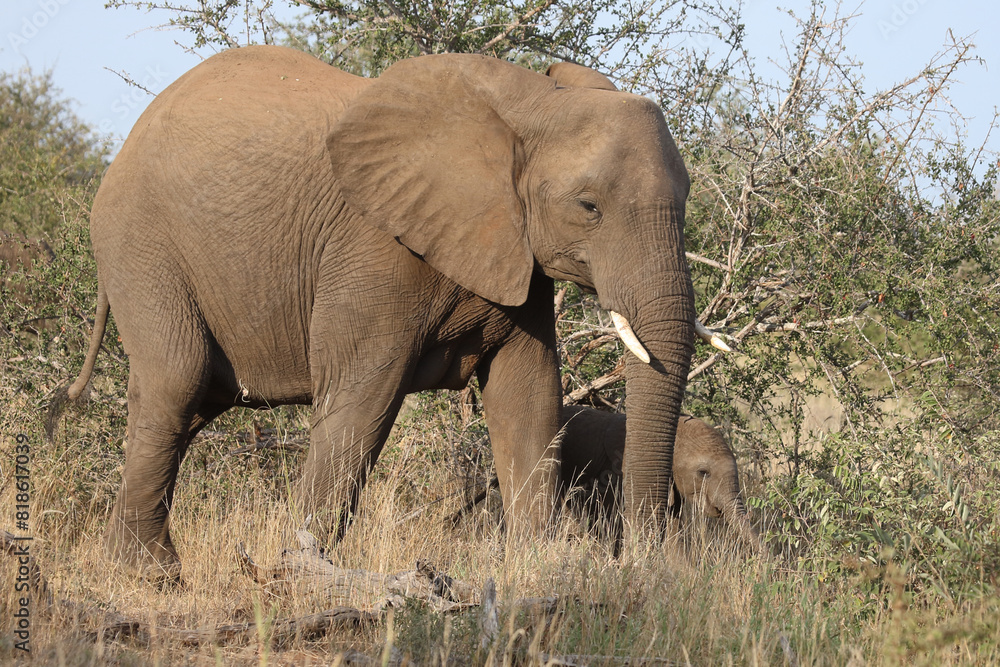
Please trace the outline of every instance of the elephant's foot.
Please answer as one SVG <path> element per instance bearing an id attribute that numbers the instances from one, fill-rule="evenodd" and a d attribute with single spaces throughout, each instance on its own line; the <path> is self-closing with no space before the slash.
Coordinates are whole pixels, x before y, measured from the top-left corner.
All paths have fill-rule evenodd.
<path id="1" fill-rule="evenodd" d="M 104 543 L 106 552 L 113 561 L 132 571 L 142 579 L 159 586 L 168 586 L 180 583 L 181 562 L 170 539 L 168 530 L 165 525 L 157 531 L 140 531 L 141 525 L 135 521 L 125 522 L 117 516 L 113 516 L 105 532 Z M 144 534 L 156 533 L 145 540 L 139 538 Z"/>
<path id="2" fill-rule="evenodd" d="M 297 529 L 306 531 L 320 544 L 331 546 L 337 544 L 342 540 L 354 517 L 347 502 L 338 502 L 336 494 L 320 496 L 311 488 L 301 483 L 293 494 L 291 502 L 293 516 L 306 517 Z"/>

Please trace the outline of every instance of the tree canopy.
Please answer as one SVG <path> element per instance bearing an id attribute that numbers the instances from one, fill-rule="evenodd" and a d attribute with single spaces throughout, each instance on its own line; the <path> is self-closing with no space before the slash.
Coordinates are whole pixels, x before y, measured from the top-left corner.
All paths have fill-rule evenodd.
<path id="1" fill-rule="evenodd" d="M 77 117 L 70 103 L 53 84 L 51 71 L 37 76 L 23 70 L 16 74 L 0 72 L 0 231 L 31 236 L 52 232 L 61 222 L 59 200 L 72 190 L 89 184 L 101 175 L 106 165 L 109 151 L 96 137 L 92 128 Z"/>

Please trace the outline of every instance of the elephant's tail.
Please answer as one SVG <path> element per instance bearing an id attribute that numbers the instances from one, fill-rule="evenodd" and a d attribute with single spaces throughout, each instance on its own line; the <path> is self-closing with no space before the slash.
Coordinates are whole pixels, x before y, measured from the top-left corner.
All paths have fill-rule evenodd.
<path id="1" fill-rule="evenodd" d="M 105 333 L 110 308 L 106 292 L 99 279 L 98 284 L 98 300 L 94 325 L 91 335 L 90 344 L 84 364 L 77 379 L 70 385 L 61 387 L 50 402 L 45 422 L 45 429 L 48 440 L 52 439 L 59 420 L 67 402 L 74 402 L 79 399 L 90 381 Z"/>

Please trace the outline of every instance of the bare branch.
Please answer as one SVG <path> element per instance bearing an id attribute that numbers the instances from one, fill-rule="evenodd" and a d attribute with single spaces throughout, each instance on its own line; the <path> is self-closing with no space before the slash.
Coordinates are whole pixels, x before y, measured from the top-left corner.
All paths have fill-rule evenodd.
<path id="1" fill-rule="evenodd" d="M 826 329 L 857 321 L 857 317 L 853 315 L 845 317 L 803 323 L 797 322 L 773 323 L 762 322 L 757 324 L 755 329 L 758 333 L 773 332 L 785 332 L 805 330 Z"/>
<path id="2" fill-rule="evenodd" d="M 124 71 L 117 71 L 107 67 L 102 68 L 118 76 L 127 84 L 137 88 L 145 92 L 149 95 L 155 97 L 156 94 L 134 80 Z"/>
<path id="3" fill-rule="evenodd" d="M 934 358 L 920 361 L 915 361 L 904 368 L 898 371 L 894 375 L 894 377 L 898 376 L 911 370 L 924 368 L 941 363 L 947 363 L 948 360 L 946 356 L 942 355 Z"/>
<path id="4" fill-rule="evenodd" d="M 599 391 L 624 379 L 624 357 L 612 371 L 601 376 L 581 387 L 565 395 L 563 401 L 563 405 L 572 405 L 580 402 L 592 394 Z"/>
<path id="5" fill-rule="evenodd" d="M 554 4 L 556 0 L 546 0 L 541 5 L 527 12 L 513 22 L 509 27 L 489 41 L 477 50 L 477 53 L 482 54 L 487 53 L 497 44 L 505 40 L 515 31 L 526 26 L 531 19 L 550 8 Z"/>
<path id="6" fill-rule="evenodd" d="M 690 261 L 707 265 L 722 271 L 727 272 L 732 271 L 731 267 L 725 265 L 719 262 L 691 252 L 685 252 L 686 258 Z"/>

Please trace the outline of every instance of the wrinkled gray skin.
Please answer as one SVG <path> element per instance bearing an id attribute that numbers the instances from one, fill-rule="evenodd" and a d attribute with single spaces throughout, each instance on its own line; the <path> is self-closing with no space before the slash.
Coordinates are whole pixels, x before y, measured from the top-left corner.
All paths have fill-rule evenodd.
<path id="1" fill-rule="evenodd" d="M 736 458 L 719 431 L 699 419 L 681 414 L 678 424 L 673 454 L 673 473 L 676 492 L 673 499 L 675 513 L 679 515 L 682 505 L 688 505 L 710 517 L 721 517 L 754 546 L 759 545 L 759 538 L 749 519 L 742 496 Z M 564 433 L 562 441 L 562 466 L 560 480 L 562 488 L 577 486 L 594 487 L 603 518 L 611 517 L 621 490 L 621 472 L 626 443 L 626 416 L 578 406 L 565 406 L 563 410 Z"/>
<path id="2" fill-rule="evenodd" d="M 434 55 L 399 62 L 377 79 L 357 78 L 293 50 L 263 45 L 226 51 L 201 63 L 160 94 L 140 118 L 103 180 L 92 210 L 92 240 L 98 267 L 98 306 L 90 353 L 68 397 L 78 397 L 90 376 L 110 307 L 129 358 L 127 449 L 123 481 L 105 541 L 114 557 L 176 577 L 180 567 L 167 523 L 178 468 L 195 433 L 231 406 L 313 405 L 310 450 L 293 500 L 301 513 L 341 535 L 407 392 L 464 387 L 474 372 L 479 379 L 505 507 L 517 526 L 543 531 L 554 513 L 557 469 L 549 448 L 559 426 L 560 390 L 552 304 L 553 279 L 567 279 L 597 293 L 602 306 L 626 316 L 653 360 L 649 365 L 632 358 L 627 365 L 626 512 L 636 525 L 662 524 L 667 514 L 674 433 L 693 347 L 693 291 L 684 253 L 683 224 L 689 178 L 658 106 L 643 98 L 616 91 L 602 75 L 574 66 L 556 67 L 549 77 L 494 59 L 470 55 Z"/>

